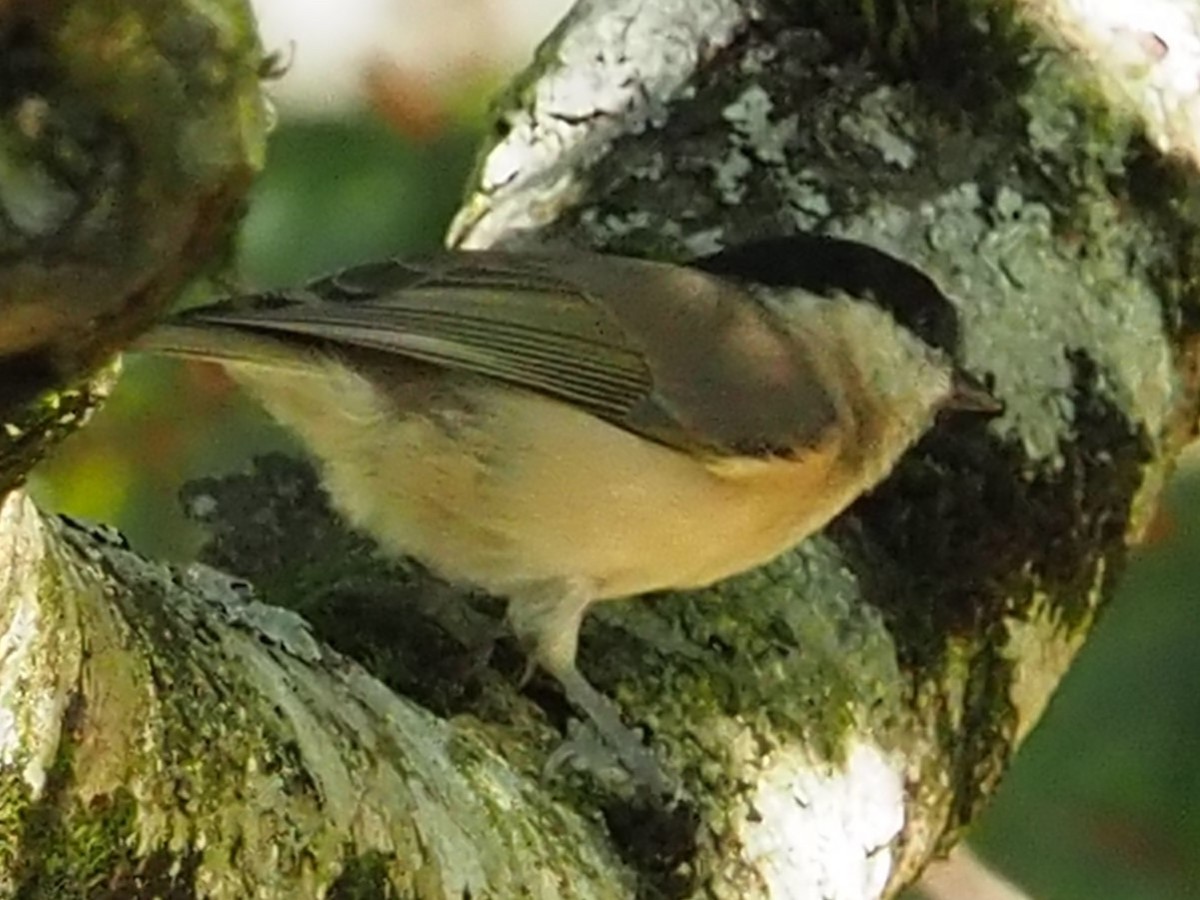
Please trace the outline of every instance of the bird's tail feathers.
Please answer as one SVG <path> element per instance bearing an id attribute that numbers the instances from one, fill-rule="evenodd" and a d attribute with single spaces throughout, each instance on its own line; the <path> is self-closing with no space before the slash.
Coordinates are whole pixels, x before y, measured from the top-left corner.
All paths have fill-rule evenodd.
<path id="1" fill-rule="evenodd" d="M 157 325 L 136 339 L 129 349 L 133 352 L 142 352 L 210 361 L 225 364 L 261 366 L 274 369 L 305 368 L 306 353 L 294 344 L 239 328 L 179 323 Z"/>

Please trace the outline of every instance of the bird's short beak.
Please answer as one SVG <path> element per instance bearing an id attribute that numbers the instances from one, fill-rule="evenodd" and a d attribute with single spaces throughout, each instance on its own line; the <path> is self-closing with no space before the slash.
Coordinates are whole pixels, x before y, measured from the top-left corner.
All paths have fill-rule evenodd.
<path id="1" fill-rule="evenodd" d="M 989 414 L 998 414 L 1004 412 L 1004 404 L 999 400 L 973 376 L 962 370 L 955 370 L 952 379 L 951 393 L 944 407 L 948 410 Z"/>

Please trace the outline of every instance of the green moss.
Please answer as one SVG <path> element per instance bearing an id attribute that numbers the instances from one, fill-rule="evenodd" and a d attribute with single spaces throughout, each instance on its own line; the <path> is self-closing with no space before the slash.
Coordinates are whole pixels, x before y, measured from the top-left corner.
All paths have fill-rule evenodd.
<path id="1" fill-rule="evenodd" d="M 93 798 L 86 807 L 76 803 L 71 794 L 73 747 L 68 737 L 61 745 L 58 757 L 48 772 L 42 795 L 31 804 L 14 774 L 7 779 L 2 793 L 13 801 L 4 803 L 9 810 L 22 809 L 7 816 L 15 827 L 4 834 L 17 836 L 4 869 L 13 873 L 17 900 L 71 900 L 101 896 L 120 874 L 132 872 L 136 863 L 134 856 L 136 801 L 123 787 L 106 796 Z"/>
<path id="2" fill-rule="evenodd" d="M 262 55 L 248 8 L 238 0 L 226 0 L 217 10 L 208 5 L 153 0 L 133 6 L 119 0 L 69 3 L 54 34 L 56 50 L 77 90 L 85 91 L 108 117 L 129 127 L 129 134 L 142 154 L 142 164 L 163 180 L 225 178 L 227 167 L 247 162 L 260 168 L 265 155 L 266 111 L 258 96 L 258 65 L 249 63 Z M 121 65 L 113 65 L 113 47 L 121 47 Z"/>
<path id="3" fill-rule="evenodd" d="M 603 627 L 603 614 L 593 615 L 581 655 L 583 669 L 606 691 L 619 684 L 621 703 L 631 709 L 655 711 L 650 726 L 668 733 L 686 732 L 686 722 L 727 723 L 719 729 L 694 733 L 704 758 L 722 760 L 726 769 L 711 770 L 714 787 L 727 778 L 727 769 L 754 764 L 763 754 L 759 742 L 781 734 L 804 744 L 835 765 L 845 759 L 846 740 L 867 718 L 899 722 L 903 711 L 894 647 L 876 610 L 857 601 L 857 581 L 836 546 L 819 536 L 768 565 L 729 580 L 706 592 L 630 601 L 648 616 L 662 614 L 685 634 L 688 653 L 674 656 L 671 668 L 657 671 L 654 657 L 623 628 Z M 707 648 L 701 657 L 694 657 L 697 647 Z M 686 757 L 696 752 L 686 747 L 680 750 Z"/>
<path id="4" fill-rule="evenodd" d="M 59 442 L 82 426 L 111 391 L 119 372 L 119 363 L 113 362 L 93 375 L 78 379 L 68 386 L 56 388 L 50 386 L 61 377 L 49 360 L 35 354 L 0 359 L 0 474 L 0 496 L 21 483 L 27 472 Z"/>
<path id="5" fill-rule="evenodd" d="M 397 893 L 392 888 L 388 875 L 388 856 L 376 851 L 355 855 L 351 846 L 345 847 L 344 866 L 341 873 L 331 884 L 325 896 L 330 900 L 399 900 Z"/>
<path id="6" fill-rule="evenodd" d="M 8 12 L 0 39 L 0 292 L 0 317 L 13 326 L 0 336 L 0 413 L 7 428 L 0 438 L 0 490 L 16 482 L 53 441 L 73 429 L 23 406 L 33 397 L 56 397 L 64 384 L 102 366 L 165 307 L 191 278 L 224 264 L 245 191 L 264 160 L 267 118 L 258 83 L 260 50 L 245 0 L 150 0 L 136 5 L 114 0 L 71 0 L 35 13 L 22 8 Z M 74 409 L 76 428 L 84 410 Z"/>
<path id="7" fill-rule="evenodd" d="M 135 800 L 126 790 L 120 789 L 108 798 L 97 798 L 85 809 L 76 809 L 64 813 L 46 806 L 34 807 L 27 823 L 27 847 L 25 873 L 18 895 L 23 900 L 41 899 L 66 900 L 100 895 L 116 879 L 129 876 L 135 869 L 134 840 Z"/>
<path id="8" fill-rule="evenodd" d="M 16 766 L 8 766 L 0 770 L 0 872 L 11 873 L 16 870 L 21 851 L 20 837 L 24 812 L 29 803 L 29 789 Z"/>

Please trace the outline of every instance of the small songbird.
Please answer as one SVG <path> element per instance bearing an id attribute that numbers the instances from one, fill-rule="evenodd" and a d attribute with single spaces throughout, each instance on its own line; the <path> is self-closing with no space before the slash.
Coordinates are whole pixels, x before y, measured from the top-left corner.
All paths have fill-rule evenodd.
<path id="1" fill-rule="evenodd" d="M 936 303 L 950 304 L 918 270 L 853 242 L 803 235 L 743 246 L 686 266 L 584 252 L 446 251 L 422 258 L 362 265 L 299 288 L 239 298 L 191 310 L 144 335 L 138 348 L 218 361 L 280 421 L 295 430 L 323 463 L 324 481 L 337 508 L 387 550 L 416 558 L 446 578 L 507 598 L 509 622 L 535 662 L 559 680 L 569 700 L 589 716 L 628 768 L 658 790 L 665 785 L 648 750 L 576 668 L 577 639 L 584 613 L 594 602 L 662 590 L 699 588 L 767 562 L 819 529 L 883 478 L 944 407 L 991 409 L 995 401 L 966 382 L 947 356 L 901 322 L 878 296 L 915 282 Z M 884 277 L 872 291 L 861 290 L 867 268 Z"/>

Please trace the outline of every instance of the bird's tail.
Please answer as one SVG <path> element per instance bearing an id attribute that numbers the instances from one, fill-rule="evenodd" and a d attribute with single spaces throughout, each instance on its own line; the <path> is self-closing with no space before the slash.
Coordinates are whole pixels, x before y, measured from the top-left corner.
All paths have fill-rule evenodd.
<path id="1" fill-rule="evenodd" d="M 141 352 L 204 360 L 235 366 L 260 366 L 277 369 L 305 367 L 306 353 L 293 342 L 285 342 L 246 329 L 211 325 L 173 322 L 156 326 L 137 338 L 129 348 L 130 352 Z"/>

